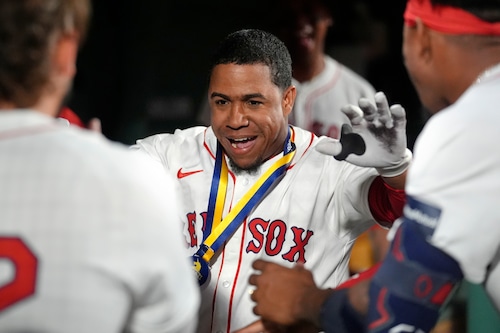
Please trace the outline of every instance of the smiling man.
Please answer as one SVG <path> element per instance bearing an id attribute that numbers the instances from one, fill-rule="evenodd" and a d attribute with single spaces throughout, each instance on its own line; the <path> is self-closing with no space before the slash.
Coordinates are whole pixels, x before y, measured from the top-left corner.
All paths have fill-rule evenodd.
<path id="1" fill-rule="evenodd" d="M 365 100 L 360 101 L 360 107 L 347 111 L 352 119 L 352 128 L 347 129 L 345 138 L 356 137 L 351 142 L 318 137 L 310 132 L 288 124 L 288 117 L 294 105 L 297 90 L 292 84 L 291 58 L 284 43 L 272 34 L 259 30 L 241 30 L 231 34 L 221 42 L 212 59 L 208 95 L 211 111 L 211 126 L 177 130 L 172 134 L 159 134 L 138 141 L 131 149 L 145 152 L 162 165 L 167 173 L 177 176 L 176 186 L 182 205 L 186 243 L 192 254 L 194 273 L 198 277 L 202 292 L 199 332 L 231 332 L 257 320 L 249 294 L 252 290 L 247 281 L 252 272 L 251 263 L 258 258 L 269 260 L 291 267 L 299 261 L 313 271 L 318 285 L 333 288 L 348 278 L 348 264 L 351 248 L 355 238 L 375 223 L 388 226 L 401 214 L 404 201 L 403 185 L 411 154 L 406 148 L 404 109 L 398 106 L 389 109 L 384 94 L 377 95 L 377 108 Z M 359 148 L 361 155 L 345 154 L 350 142 Z M 347 156 L 346 160 L 340 160 L 340 155 Z M 359 134 L 347 134 L 351 130 Z"/>
<path id="2" fill-rule="evenodd" d="M 288 131 L 287 125 L 283 120 L 290 110 L 295 97 L 295 88 L 291 86 L 287 87 L 283 92 L 275 86 L 273 82 L 262 79 L 271 77 L 270 68 L 264 64 L 242 65 L 232 63 L 218 65 L 213 69 L 211 83 L 209 87 L 210 102 L 212 111 L 212 128 L 229 159 L 232 169 L 238 173 L 245 170 L 249 172 L 255 171 L 269 158 L 281 153 Z"/>

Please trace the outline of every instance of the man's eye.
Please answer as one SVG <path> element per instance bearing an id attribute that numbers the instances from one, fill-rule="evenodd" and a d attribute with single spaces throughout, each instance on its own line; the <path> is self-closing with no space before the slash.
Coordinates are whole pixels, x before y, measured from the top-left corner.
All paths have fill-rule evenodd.
<path id="1" fill-rule="evenodd" d="M 248 101 L 249 104 L 253 106 L 261 105 L 262 103 L 263 102 L 252 100 Z"/>
<path id="2" fill-rule="evenodd" d="M 222 100 L 217 100 L 216 99 L 215 104 L 219 105 L 223 105 L 227 104 L 227 101 L 220 99 Z"/>

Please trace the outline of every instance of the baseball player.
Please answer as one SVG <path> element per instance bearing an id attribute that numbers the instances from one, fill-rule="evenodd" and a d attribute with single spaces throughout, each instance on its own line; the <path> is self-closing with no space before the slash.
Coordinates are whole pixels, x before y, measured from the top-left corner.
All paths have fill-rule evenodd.
<path id="1" fill-rule="evenodd" d="M 208 94 L 212 111 L 212 126 L 177 130 L 172 134 L 157 134 L 138 141 L 131 149 L 146 153 L 163 166 L 167 173 L 177 178 L 177 191 L 183 197 L 181 210 L 184 215 L 184 232 L 202 292 L 199 332 L 232 332 L 259 318 L 252 313 L 253 303 L 248 295 L 252 289 L 248 283 L 253 260 L 263 258 L 292 267 L 298 261 L 313 270 L 316 282 L 322 286 L 335 287 L 347 278 L 350 249 L 357 236 L 377 221 L 387 226 L 400 214 L 404 199 L 402 188 L 411 153 L 406 149 L 405 118 L 402 108 L 389 109 L 384 94 L 378 95 L 378 109 L 373 107 L 371 117 L 360 118 L 357 125 L 367 138 L 365 147 L 358 146 L 359 140 L 353 136 L 353 147 L 361 148 L 350 162 L 340 161 L 316 150 L 338 153 L 336 141 L 325 137 L 319 138 L 311 132 L 289 125 L 287 117 L 293 107 L 296 91 L 291 80 L 291 59 L 285 45 L 273 35 L 264 31 L 251 29 L 231 33 L 219 46 L 213 56 Z"/>
<path id="2" fill-rule="evenodd" d="M 342 124 L 348 123 L 348 118 L 340 111 L 342 107 L 348 104 L 356 104 L 361 97 L 373 99 L 375 91 L 369 82 L 349 68 L 343 65 L 325 53 L 325 43 L 328 32 L 333 25 L 333 19 L 329 4 L 322 0 L 277 0 L 272 2 L 273 6 L 273 29 L 278 37 L 284 42 L 290 52 L 292 59 L 293 77 L 292 84 L 297 88 L 297 95 L 295 103 L 289 118 L 289 123 L 313 132 L 317 135 L 326 135 L 335 138 L 339 137 Z"/>
<path id="3" fill-rule="evenodd" d="M 182 242 L 176 195 L 172 191 L 172 180 L 147 158 L 131 155 L 129 150 L 121 144 L 110 142 L 95 132 L 61 124 L 55 117 L 74 76 L 77 51 L 88 21 L 89 2 L 82 0 L 18 0 L 0 2 L 0 35 L 3 39 L 0 54 L 0 251 L 0 332 L 100 333 L 125 332 L 195 332 L 200 295 Z"/>
<path id="4" fill-rule="evenodd" d="M 310 320 L 327 332 L 404 332 L 427 333 L 434 327 L 440 311 L 458 284 L 464 279 L 482 286 L 500 314 L 500 234 L 498 204 L 500 196 L 500 157 L 493 145 L 500 140 L 500 135 L 497 129 L 500 119 L 498 110 L 500 82 L 500 15 L 498 1 L 486 0 L 408 0 L 405 15 L 403 51 L 406 67 L 423 104 L 434 113 L 417 140 L 415 150 L 415 159 L 408 173 L 407 200 L 403 217 L 391 230 L 392 246 L 382 265 L 349 282 L 345 287 L 334 290 L 316 288 L 310 272 L 299 266 L 291 270 L 269 262 L 257 261 L 253 266 L 261 272 L 251 277 L 251 281 L 257 288 L 251 296 L 258 303 L 254 311 L 264 319 L 288 326 L 298 320 Z M 238 333 L 263 331 L 263 327 L 256 324 Z M 279 304 L 274 298 L 280 295 Z"/>

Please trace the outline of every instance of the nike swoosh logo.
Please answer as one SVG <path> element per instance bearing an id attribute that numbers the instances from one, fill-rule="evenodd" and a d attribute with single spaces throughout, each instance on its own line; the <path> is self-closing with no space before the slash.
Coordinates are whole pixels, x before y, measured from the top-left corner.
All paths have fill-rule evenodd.
<path id="1" fill-rule="evenodd" d="M 180 168 L 177 173 L 177 178 L 180 179 L 181 179 L 188 176 L 201 172 L 203 172 L 203 170 L 197 170 L 185 172 L 182 171 L 182 168 Z"/>

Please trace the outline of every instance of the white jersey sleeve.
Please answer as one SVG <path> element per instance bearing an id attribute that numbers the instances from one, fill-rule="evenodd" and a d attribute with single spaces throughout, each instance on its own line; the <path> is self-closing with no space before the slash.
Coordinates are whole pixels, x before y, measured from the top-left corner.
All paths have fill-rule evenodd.
<path id="1" fill-rule="evenodd" d="M 415 160 L 409 171 L 406 194 L 436 208 L 440 213 L 434 226 L 435 230 L 430 242 L 454 258 L 459 264 L 466 279 L 474 283 L 485 283 L 496 305 L 500 310 L 500 251 L 500 213 L 498 206 L 500 195 L 500 157 L 495 146 L 500 140 L 500 133 L 497 128 L 500 121 L 498 90 L 500 86 L 500 76 L 472 86 L 454 105 L 440 112 L 431 118 L 420 135 L 415 148 Z"/>

